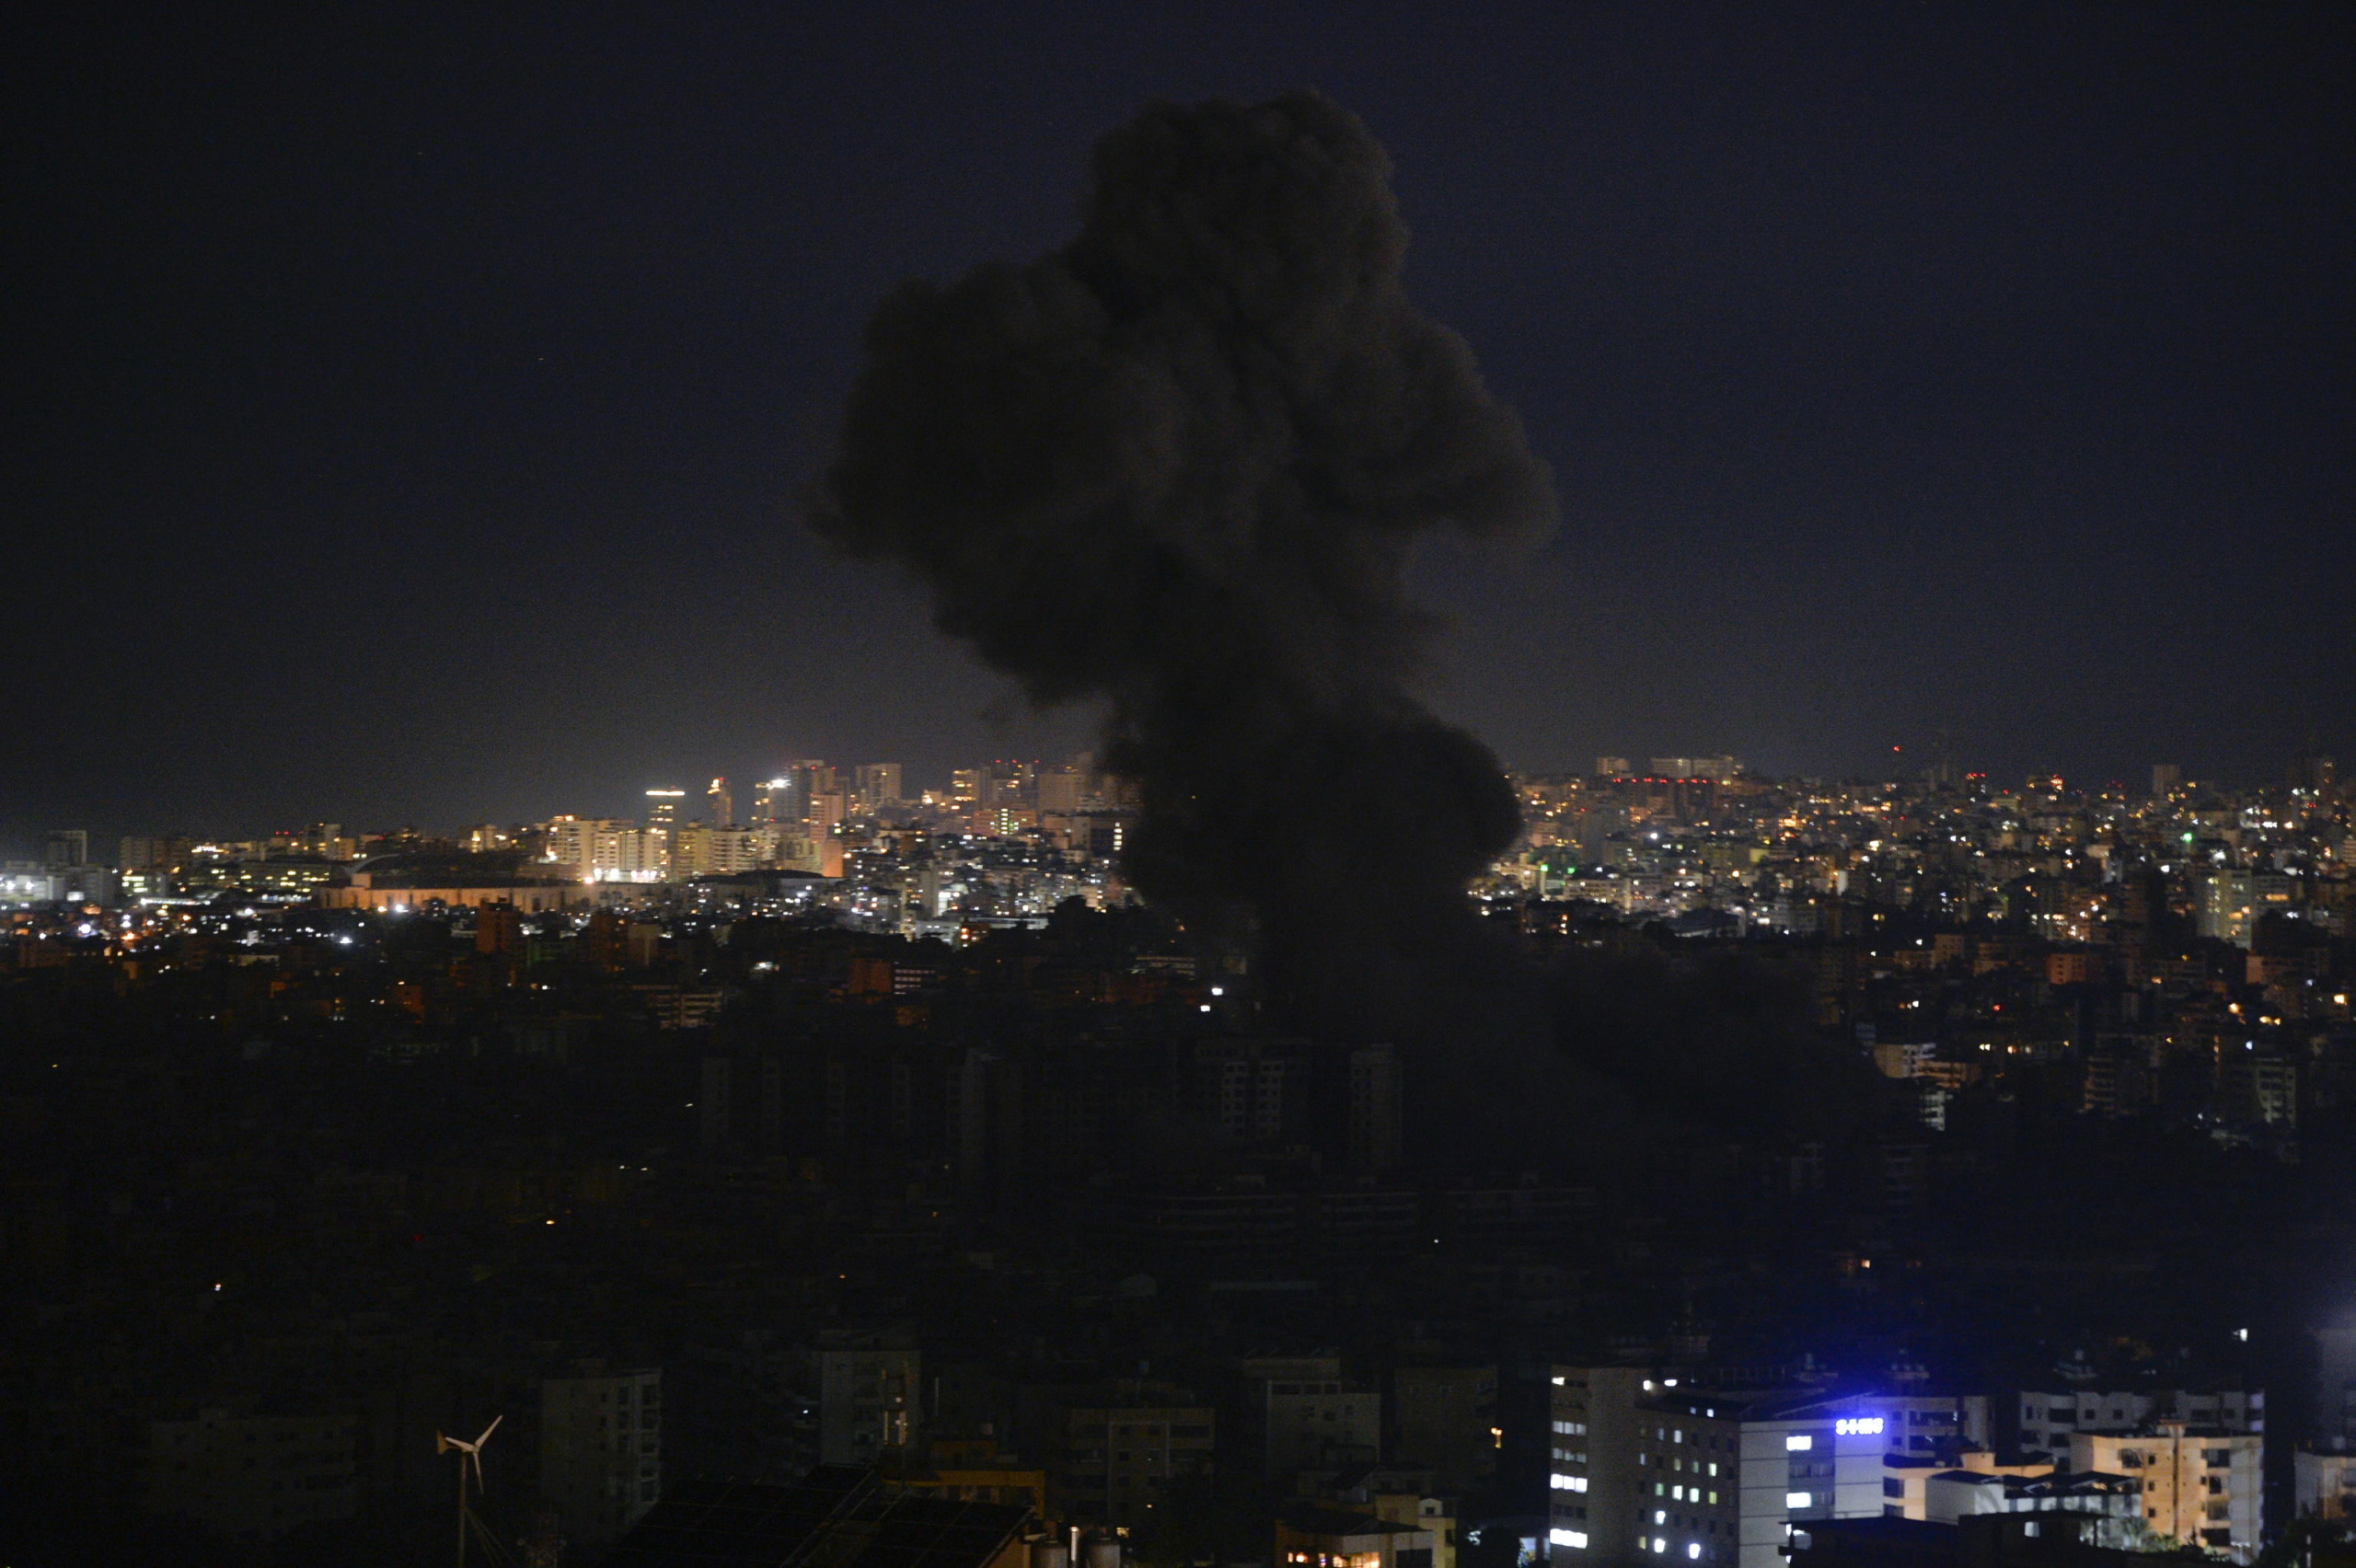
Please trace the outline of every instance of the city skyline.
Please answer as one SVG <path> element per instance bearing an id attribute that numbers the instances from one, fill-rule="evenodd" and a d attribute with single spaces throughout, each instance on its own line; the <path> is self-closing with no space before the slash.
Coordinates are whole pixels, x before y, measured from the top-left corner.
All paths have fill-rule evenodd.
<path id="1" fill-rule="evenodd" d="M 431 836 L 461 836 L 477 825 L 512 826 L 541 823 L 561 815 L 642 820 L 650 794 L 684 790 L 680 822 L 710 821 L 710 786 L 724 782 L 737 807 L 726 826 L 777 820 L 757 814 L 756 802 L 772 776 L 797 764 L 784 763 L 763 769 L 713 776 L 690 767 L 593 789 L 556 787 L 546 798 L 507 813 L 479 812 L 445 818 L 398 809 L 371 815 L 330 809 L 334 801 L 299 803 L 273 817 L 205 822 L 167 808 L 120 820 L 64 814 L 64 819 L 0 828 L 0 859 L 38 858 L 43 836 L 59 832 L 83 832 L 96 847 L 124 836 L 179 834 L 201 840 L 257 841 L 329 822 L 352 832 L 418 831 Z M 1657 765 L 1668 760 L 1734 765 L 1745 777 L 1783 785 L 1910 785 L 1935 774 L 1992 790 L 2059 779 L 2072 794 L 2142 796 L 2151 792 L 2159 771 L 2170 771 L 2183 785 L 2235 793 L 2263 792 L 2282 786 L 2290 770 L 2311 759 L 2336 767 L 2333 754 L 2303 746 L 2246 776 L 2203 775 L 2180 764 L 2153 761 L 2124 778 L 2101 778 L 2036 767 L 2002 774 L 1949 753 L 1928 749 L 1919 756 L 1901 750 L 1881 760 L 1905 765 L 1840 775 L 1776 772 L 1729 754 L 1691 753 L 1673 758 L 1636 750 L 1616 756 L 1599 754 L 1576 766 L 1544 769 L 1506 765 L 1510 777 L 1526 779 L 1611 777 L 1603 763 L 1623 762 L 1625 774 L 1669 774 Z M 906 781 L 902 799 L 912 804 L 930 796 L 949 800 L 957 772 L 1002 765 L 1068 767 L 1092 755 L 1086 746 L 1045 756 L 998 755 L 955 759 L 936 772 L 921 772 L 884 759 L 831 764 L 845 775 L 878 761 L 899 769 Z"/>
<path id="2" fill-rule="evenodd" d="M 0 1562 L 639 1567 L 710 1558 L 863 1568 L 2126 1568 L 2326 1564 L 2356 1551 L 2356 9 L 2156 4 L 1261 6 L 941 5 L 43 12 L 10 55 L 17 225 L 9 668 L 0 685 L 0 1464 L 40 1505 L 0 1511 Z"/>
<path id="3" fill-rule="evenodd" d="M 1380 29 L 1214 10 L 1134 27 L 1083 8 L 1031 8 L 999 27 L 945 11 L 908 36 L 878 19 L 737 12 L 605 20 L 561 36 L 536 21 L 179 25 L 93 35 L 57 17 L 27 93 L 31 270 L 18 301 L 33 363 L 18 505 L 30 515 L 17 635 L 41 654 L 0 706 L 0 834 L 144 814 L 156 800 L 225 823 L 336 797 L 352 815 L 510 816 L 565 781 L 623 795 L 681 757 L 731 755 L 749 716 L 812 753 L 895 755 L 918 771 L 998 751 L 1051 755 L 1087 744 L 1085 714 L 1036 715 L 938 633 L 892 574 L 833 559 L 799 522 L 856 354 L 855 324 L 902 279 L 1036 253 L 1068 233 L 1090 142 L 1154 98 L 1254 99 L 1314 82 L 1362 117 L 1396 161 L 1413 302 L 1462 331 L 1561 488 L 1565 525 L 1534 553 L 1427 548 L 1410 587 L 1449 627 L 1418 693 L 1515 765 L 1544 771 L 1620 746 L 1732 750 L 1775 772 L 1845 774 L 1940 732 L 1989 770 L 2122 778 L 2170 757 L 2195 774 L 2259 779 L 2301 744 L 2350 753 L 2348 473 L 2345 285 L 2348 18 L 2321 13 L 1918 13 L 1833 6 L 1748 15 L 1503 8 L 1478 21 L 1408 13 Z"/>

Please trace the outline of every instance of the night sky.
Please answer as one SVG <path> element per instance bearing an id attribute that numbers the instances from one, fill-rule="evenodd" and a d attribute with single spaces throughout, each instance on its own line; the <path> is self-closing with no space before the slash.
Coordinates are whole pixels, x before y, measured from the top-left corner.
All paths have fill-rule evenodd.
<path id="1" fill-rule="evenodd" d="M 1431 547 L 1419 589 L 1455 626 L 1427 694 L 1518 767 L 1585 770 L 1597 753 L 1737 753 L 1767 770 L 1840 774 L 1926 762 L 1943 730 L 1964 767 L 2134 781 L 2156 760 L 2256 783 L 2310 739 L 2356 765 L 2356 332 L 2351 332 L 2351 27 L 2344 6 L 1077 6 L 577 8 L 504 19 L 236 8 L 101 12 L 17 44 L 8 72 L 13 375 L 0 839 L 57 827 L 243 835 L 323 818 L 364 827 L 633 811 L 645 787 L 756 776 L 792 757 L 901 760 L 922 784 L 960 762 L 1086 744 L 1086 716 L 1035 717 L 928 624 L 920 599 L 886 571 L 836 561 L 798 523 L 796 494 L 826 459 L 867 312 L 895 282 L 1047 251 L 1070 236 L 1091 142 L 1147 102 L 1322 87 L 1363 117 L 1394 156 L 1416 304 L 1463 332 L 1557 474 L 1565 522 L 1534 556 Z"/>

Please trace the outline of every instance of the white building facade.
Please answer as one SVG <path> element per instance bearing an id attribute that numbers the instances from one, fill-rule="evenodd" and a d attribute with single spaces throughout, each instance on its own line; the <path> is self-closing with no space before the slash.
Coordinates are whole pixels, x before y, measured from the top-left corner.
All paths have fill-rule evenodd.
<path id="1" fill-rule="evenodd" d="M 1548 1558 L 1554 1563 L 1612 1562 L 1646 1558 L 1739 1568 L 1784 1568 L 1791 1532 L 1812 1519 L 1879 1517 L 1885 1514 L 1884 1459 L 1888 1451 L 1938 1438 L 1969 1442 L 1985 1428 L 1984 1404 L 1951 1397 L 1865 1395 L 1831 1398 L 1814 1392 L 1722 1391 L 1682 1385 L 1682 1378 L 1645 1369 L 1554 1367 Z"/>

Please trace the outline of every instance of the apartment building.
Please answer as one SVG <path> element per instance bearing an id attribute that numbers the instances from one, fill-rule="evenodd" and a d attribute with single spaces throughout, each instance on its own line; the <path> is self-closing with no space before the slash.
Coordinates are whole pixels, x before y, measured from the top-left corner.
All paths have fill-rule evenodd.
<path id="1" fill-rule="evenodd" d="M 1554 1563 L 1614 1562 L 1648 1556 L 1741 1568 L 1782 1568 L 1791 1532 L 1812 1519 L 1881 1516 L 1885 1511 L 1885 1457 L 1892 1450 L 1963 1444 L 1985 1435 L 1984 1402 L 1942 1395 L 1831 1395 L 1819 1389 L 1722 1388 L 1648 1368 L 1558 1366 L 1553 1370 L 1549 1557 Z"/>
<path id="2" fill-rule="evenodd" d="M 2262 1541 L 2262 1435 L 2192 1426 L 2172 1420 L 2159 1422 L 2140 1432 L 2120 1434 L 2077 1433 L 2070 1439 L 2071 1470 L 2129 1477 L 2140 1482 L 2144 1525 L 2147 1532 L 2229 1555 L 2237 1563 L 2254 1562 Z"/>
<path id="3" fill-rule="evenodd" d="M 2192 1427 L 2240 1434 L 2264 1434 L 2267 1399 L 2264 1390 L 2231 1387 L 2104 1391 L 2089 1387 L 2056 1393 L 2025 1390 L 2019 1394 L 2019 1446 L 2025 1456 L 2041 1455 L 2058 1458 L 2069 1453 L 2076 1433 L 2127 1434 L 2143 1430 L 2155 1421 L 2173 1420 Z"/>

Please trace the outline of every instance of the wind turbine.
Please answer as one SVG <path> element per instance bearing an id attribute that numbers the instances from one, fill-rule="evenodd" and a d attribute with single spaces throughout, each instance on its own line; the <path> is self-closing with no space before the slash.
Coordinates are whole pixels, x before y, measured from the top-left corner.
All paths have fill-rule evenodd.
<path id="1" fill-rule="evenodd" d="M 502 1412 L 473 1441 L 451 1437 L 438 1431 L 435 1436 L 437 1455 L 456 1451 L 459 1454 L 457 1471 L 458 1491 L 457 1499 L 457 1563 L 464 1568 L 470 1521 L 478 1531 L 483 1529 L 479 1521 L 474 1521 L 467 1503 L 467 1478 L 468 1467 L 472 1466 L 477 1493 L 484 1490 L 479 1451 L 503 1419 Z"/>

